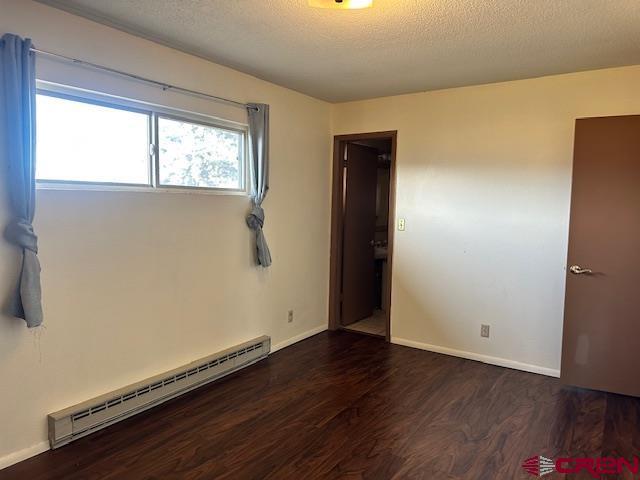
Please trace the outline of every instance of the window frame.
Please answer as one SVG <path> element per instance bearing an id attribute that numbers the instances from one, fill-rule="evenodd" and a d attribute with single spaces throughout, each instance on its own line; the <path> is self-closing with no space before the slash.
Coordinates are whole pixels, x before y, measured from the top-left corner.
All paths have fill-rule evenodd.
<path id="1" fill-rule="evenodd" d="M 248 125 L 208 115 L 131 99 L 99 92 L 38 80 L 36 94 L 43 95 L 148 115 L 148 134 L 149 152 L 148 156 L 149 168 L 148 184 L 67 180 L 36 179 L 36 190 L 122 191 L 129 192 L 206 194 L 249 196 L 248 159 Z M 161 184 L 159 180 L 159 147 L 158 134 L 160 117 L 229 131 L 242 134 L 240 168 L 241 186 L 237 189 L 214 187 L 207 187 L 172 185 Z"/>
<path id="2" fill-rule="evenodd" d="M 191 119 L 187 117 L 168 113 L 154 113 L 152 123 L 154 130 L 154 137 L 153 147 L 155 151 L 153 160 L 154 166 L 154 183 L 158 188 L 167 189 L 208 190 L 231 192 L 247 192 L 248 179 L 247 174 L 248 167 L 247 160 L 247 129 L 242 129 L 225 126 L 208 121 Z M 240 134 L 242 139 L 240 147 L 240 187 L 236 189 L 216 187 L 206 187 L 164 184 L 160 182 L 160 154 L 159 123 L 162 118 L 169 120 L 183 122 L 206 127 L 214 128 Z"/>

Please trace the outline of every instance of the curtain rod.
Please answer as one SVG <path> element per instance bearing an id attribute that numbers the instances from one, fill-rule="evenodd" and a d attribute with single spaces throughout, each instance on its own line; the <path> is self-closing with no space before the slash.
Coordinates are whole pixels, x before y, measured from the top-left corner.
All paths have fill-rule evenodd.
<path id="1" fill-rule="evenodd" d="M 191 95 L 225 103 L 242 108 L 253 108 L 257 110 L 255 107 L 251 107 L 247 104 L 240 102 L 197 91 L 184 88 L 147 78 L 90 62 L 43 50 L 32 47 L 31 51 L 39 55 L 52 57 L 64 60 L 68 62 L 108 72 L 113 74 L 122 76 L 150 84 L 160 88 L 165 91 L 170 90 Z"/>

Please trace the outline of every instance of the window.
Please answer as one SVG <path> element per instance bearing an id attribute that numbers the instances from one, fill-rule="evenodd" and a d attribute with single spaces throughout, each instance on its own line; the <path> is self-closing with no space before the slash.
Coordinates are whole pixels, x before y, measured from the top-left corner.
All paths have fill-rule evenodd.
<path id="1" fill-rule="evenodd" d="M 141 113 L 53 96 L 38 94 L 36 110 L 37 120 L 37 167 L 36 178 L 40 180 L 145 185 L 150 185 L 149 138 L 150 114 Z"/>
<path id="2" fill-rule="evenodd" d="M 170 189 L 185 188 L 244 192 L 245 187 L 245 166 L 246 132 L 242 127 L 229 126 L 208 117 L 152 107 L 134 102 L 96 100 L 93 95 L 88 98 L 62 93 L 39 90 L 37 97 L 37 165 L 36 178 L 39 184 L 85 185 L 90 184 L 120 186 L 124 189 L 133 187 Z"/>
<path id="3" fill-rule="evenodd" d="M 240 190 L 243 186 L 243 167 L 242 162 L 243 136 L 241 132 L 165 117 L 159 117 L 158 122 L 159 184 L 165 186 L 220 188 Z"/>

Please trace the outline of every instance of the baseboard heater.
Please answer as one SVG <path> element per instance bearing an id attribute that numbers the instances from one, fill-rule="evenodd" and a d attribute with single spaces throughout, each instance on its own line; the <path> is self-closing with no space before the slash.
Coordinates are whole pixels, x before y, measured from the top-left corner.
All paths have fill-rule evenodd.
<path id="1" fill-rule="evenodd" d="M 57 448 L 77 439 L 162 403 L 252 364 L 268 356 L 270 351 L 270 337 L 263 336 L 201 359 L 184 366 L 139 382 L 48 415 L 49 440 L 52 448 Z"/>

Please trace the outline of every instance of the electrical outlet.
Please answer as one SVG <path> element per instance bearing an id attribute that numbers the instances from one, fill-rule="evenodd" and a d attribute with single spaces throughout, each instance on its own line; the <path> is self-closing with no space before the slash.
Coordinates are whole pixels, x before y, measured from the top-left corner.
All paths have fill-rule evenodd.
<path id="1" fill-rule="evenodd" d="M 490 325 L 483 325 L 485 324 L 481 325 L 481 334 L 480 332 L 481 337 L 489 338 L 490 334 Z"/>
<path id="2" fill-rule="evenodd" d="M 288 313 L 288 323 L 292 323 L 294 319 L 294 312 L 293 310 L 289 310 Z"/>
<path id="3" fill-rule="evenodd" d="M 405 220 L 404 218 L 400 218 L 398 221 L 398 230 L 400 231 L 404 231 L 405 229 Z"/>

